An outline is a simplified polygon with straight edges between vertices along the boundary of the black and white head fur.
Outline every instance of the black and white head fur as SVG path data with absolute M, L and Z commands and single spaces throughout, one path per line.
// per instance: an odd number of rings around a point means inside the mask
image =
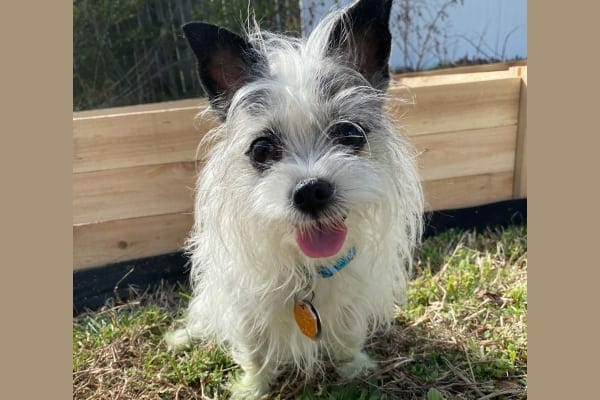
M 221 124 L 204 138 L 211 146 L 197 184 L 194 227 L 187 244 L 192 264 L 191 276 L 194 292 L 188 312 L 186 328 L 169 335 L 171 345 L 182 344 L 188 337 L 225 344 L 244 373 L 231 392 L 238 398 L 255 398 L 267 391 L 279 372 L 290 365 L 308 376 L 322 368 L 324 362 L 333 362 L 342 376 L 351 377 L 375 365 L 362 350 L 366 340 L 373 331 L 387 326 L 393 318 L 394 304 L 403 303 L 413 250 L 421 235 L 423 201 L 412 150 L 383 109 L 388 85 L 391 38 L 388 25 L 392 0 L 359 0 L 348 8 L 328 15 L 306 39 L 295 39 L 253 29 L 245 39 L 223 28 L 205 23 L 188 23 L 182 28 L 198 60 L 199 79 Z M 293 317 L 294 300 L 308 296 L 320 314 L 322 333 L 319 342 L 302 335 Z M 332 265 L 354 246 L 357 256 L 343 269 L 328 279 L 316 273 L 319 266 Z

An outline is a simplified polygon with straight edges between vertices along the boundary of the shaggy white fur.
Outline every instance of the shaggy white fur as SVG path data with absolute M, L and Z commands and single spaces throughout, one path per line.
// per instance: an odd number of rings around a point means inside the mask
M 191 339 L 226 345 L 245 373 L 231 389 L 235 398 L 255 398 L 265 393 L 282 369 L 291 366 L 308 376 L 321 369 L 324 362 L 333 362 L 342 376 L 352 377 L 376 364 L 362 351 L 365 341 L 375 330 L 386 327 L 393 319 L 394 305 L 404 302 L 413 250 L 421 235 L 423 198 L 414 162 L 415 151 L 398 132 L 398 125 L 389 119 L 384 109 L 385 91 L 375 88 L 355 66 L 359 51 L 351 57 L 341 51 L 330 53 L 332 35 L 338 24 L 342 23 L 345 43 L 352 43 L 352 25 L 347 9 L 331 14 L 317 26 L 307 39 L 293 39 L 252 29 L 247 40 L 266 62 L 266 67 L 237 89 L 231 98 L 223 124 L 209 133 L 201 145 L 210 147 L 197 186 L 195 205 L 195 225 L 187 243 L 194 294 L 187 313 L 185 328 L 170 334 L 167 339 L 176 348 Z M 327 180 L 335 186 L 335 202 L 318 218 L 322 225 L 343 223 L 347 228 L 347 237 L 339 252 L 329 258 L 310 258 L 300 250 L 294 236 L 295 230 L 310 230 L 316 220 L 296 209 L 290 197 L 299 180 L 314 177 Z M 266 132 L 276 132 L 282 144 L 282 158 L 265 170 L 260 172 L 250 162 L 247 152 L 254 140 Z M 294 301 L 314 293 L 313 302 L 321 317 L 322 335 L 318 342 L 301 334 L 294 318 Z M 362 151 L 354 152 L 334 143 L 327 134 L 329 127 L 342 121 L 352 122 L 364 128 L 368 140 Z M 345 268 L 329 278 L 318 276 L 317 266 L 333 264 L 354 245 L 357 254 Z M 356 3 L 375 3 L 384 8 L 390 1 L 363 0 Z

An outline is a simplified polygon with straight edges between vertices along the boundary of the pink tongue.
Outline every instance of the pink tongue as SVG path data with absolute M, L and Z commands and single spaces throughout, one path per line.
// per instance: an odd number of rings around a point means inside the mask
M 345 240 L 347 232 L 347 229 L 343 224 L 334 228 L 315 228 L 306 232 L 301 232 L 298 228 L 295 233 L 295 237 L 298 244 L 303 253 L 309 257 L 314 258 L 320 258 L 329 257 L 336 254 L 341 248 Z

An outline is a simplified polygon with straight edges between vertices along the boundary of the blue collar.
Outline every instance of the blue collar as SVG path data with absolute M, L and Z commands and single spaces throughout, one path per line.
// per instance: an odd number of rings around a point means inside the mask
M 324 266 L 321 266 L 317 268 L 319 275 L 324 278 L 328 278 L 334 276 L 335 272 L 339 271 L 348 265 L 352 261 L 355 256 L 356 252 L 356 247 L 351 247 L 346 255 L 338 259 L 333 265 L 328 267 Z

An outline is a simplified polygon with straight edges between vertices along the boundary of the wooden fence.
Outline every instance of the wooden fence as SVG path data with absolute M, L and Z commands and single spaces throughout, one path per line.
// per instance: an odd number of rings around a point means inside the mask
M 206 120 L 194 128 L 194 117 L 205 105 L 204 100 L 196 99 L 146 105 L 73 113 L 73 268 L 79 269 L 178 251 L 192 223 L 193 187 L 197 173 L 196 150 L 199 139 L 215 124 Z M 391 112 L 400 117 L 411 140 L 422 153 L 419 162 L 428 210 L 460 208 L 516 198 L 525 198 L 527 194 L 526 168 L 526 103 L 527 67 L 502 65 L 495 68 L 485 67 L 484 72 L 428 74 L 395 77 L 398 82 L 409 86 L 416 103 L 411 106 L 394 105 Z M 407 94 L 401 85 L 391 85 L 390 94 Z
M 262 28 L 278 32 L 301 32 L 300 2 L 285 0 L 225 0 L 213 1 L 191 0 L 134 0 L 122 1 L 100 0 L 73 0 L 73 105 L 76 110 L 161 101 L 194 97 L 202 93 L 195 68 L 196 59 L 180 27 L 188 21 L 207 21 L 239 32 L 250 11 L 254 13 Z

